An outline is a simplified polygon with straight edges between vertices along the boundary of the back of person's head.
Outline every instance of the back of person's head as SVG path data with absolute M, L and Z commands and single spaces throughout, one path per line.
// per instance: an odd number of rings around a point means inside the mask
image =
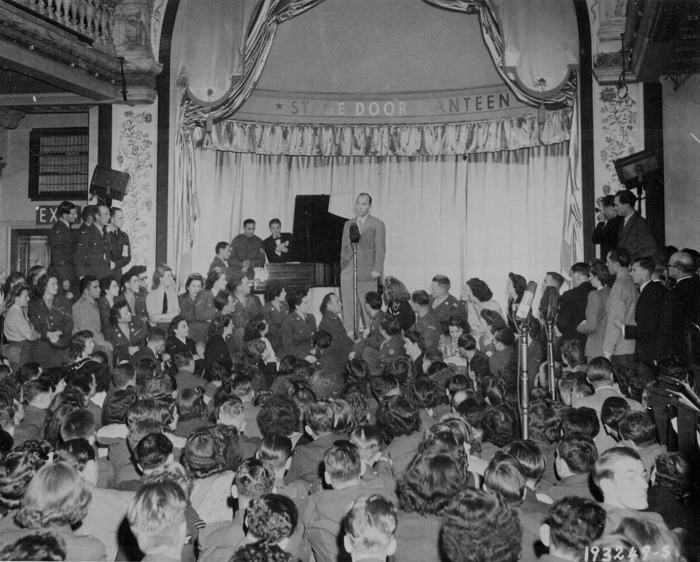
M 35 362 L 27 362 L 20 366 L 17 371 L 16 376 L 20 383 L 24 384 L 39 377 L 42 371 L 40 364 Z
M 155 327 L 151 329 L 147 336 L 146 341 L 150 344 L 154 344 L 160 342 L 164 342 L 166 339 L 166 332 L 160 328 Z
M 494 339 L 501 344 L 506 347 L 510 347 L 514 346 L 515 342 L 515 333 L 511 328 L 507 327 L 503 327 L 498 329 L 494 331 Z
M 387 375 L 380 375 L 382 376 L 372 377 L 371 382 L 371 391 L 375 399 L 380 403 L 385 397 L 399 395 L 401 392 L 399 381 L 394 377 Z
M 337 441 L 329 448 L 325 451 L 324 458 L 324 469 L 328 483 L 342 483 L 354 480 L 359 478 L 361 474 L 361 459 L 359 450 L 357 446 L 348 441 Z
M 315 346 L 319 349 L 324 350 L 331 347 L 333 340 L 332 335 L 328 332 L 324 330 L 318 330 L 313 338 L 313 342 Z
M 350 433 L 349 441 L 357 447 L 360 453 L 361 457 L 370 456 L 379 451 L 382 445 L 383 439 L 381 431 L 374 425 L 365 424 L 357 427 Z
M 316 402 L 308 406 L 305 412 L 304 419 L 306 424 L 316 436 L 331 433 L 334 425 L 334 413 L 328 402 Z
M 281 549 L 278 545 L 263 541 L 260 541 L 252 543 L 246 544 L 235 551 L 228 562 L 294 562 L 294 557 L 289 553 Z
M 611 396 L 604 401 L 601 410 L 601 422 L 616 432 L 618 429 L 618 423 L 625 413 L 631 411 L 631 406 L 625 398 L 618 396 Z
M 400 477 L 397 482 L 396 491 L 401 509 L 408 512 L 414 512 L 423 515 L 441 515 L 450 503 L 456 494 L 466 486 L 467 482 L 466 464 L 457 455 L 440 453 L 434 454 L 427 453 L 423 454 L 419 453 Z
M 138 362 L 135 366 L 135 370 L 136 384 L 140 387 L 144 387 L 148 382 L 150 380 L 156 376 L 157 370 L 157 364 L 155 360 L 151 358 L 145 357 L 138 361 Z
M 388 316 L 380 322 L 380 326 L 382 330 L 386 332 L 390 336 L 395 336 L 401 332 L 401 326 L 400 321 L 396 318 Z
M 134 456 L 140 467 L 144 470 L 153 470 L 165 465 L 169 460 L 173 452 L 173 445 L 169 438 L 163 433 L 151 433 L 139 440 L 134 450 Z
M 65 441 L 59 444 L 56 448 L 53 462 L 64 462 L 82 473 L 89 462 L 95 462 L 96 458 L 95 448 L 85 439 L 80 438 Z
M 594 409 L 586 407 L 571 408 L 564 411 L 562 415 L 562 435 L 572 432 L 580 432 L 594 439 L 600 431 L 600 422 Z
M 655 461 L 653 477 L 653 485 L 663 487 L 668 489 L 679 498 L 689 495 L 693 484 L 693 473 L 690 462 L 680 453 L 663 453 L 656 457 Z
M 365 302 L 371 309 L 376 310 L 381 310 L 382 304 L 382 297 L 378 292 L 374 291 L 370 291 L 365 294 Z
M 240 398 L 233 396 L 229 396 L 219 401 L 215 408 L 215 420 L 219 423 L 234 423 L 237 421 L 244 421 L 245 417 L 245 408 Z
M 570 432 L 564 435 L 557 446 L 556 453 L 557 457 L 563 461 L 574 474 L 584 474 L 590 472 L 593 468 L 598 457 L 597 448 L 592 438 L 588 435 L 578 432 Z
M 243 461 L 236 472 L 235 483 L 239 495 L 248 498 L 254 498 L 272 492 L 274 487 L 275 475 L 274 470 L 272 466 L 252 457 Z
M 490 409 L 485 412 L 482 420 L 483 436 L 482 441 L 491 443 L 497 447 L 503 447 L 516 440 L 519 435 L 518 421 L 517 417 L 513 411 L 509 406 L 502 405 Z
M 580 340 L 576 338 L 565 339 L 562 344 L 561 349 L 562 357 L 570 367 L 576 367 L 585 363 L 582 346 Z
M 299 430 L 299 422 L 301 414 L 298 406 L 291 397 L 280 394 L 273 394 L 270 398 L 260 410 L 257 417 L 258 426 L 263 436 L 275 434 L 283 435 L 288 437 Z
M 518 506 L 523 502 L 526 492 L 526 484 L 527 480 L 524 474 L 524 470 L 520 462 L 515 457 L 500 451 L 495 454 L 490 462 L 484 474 L 484 489 L 500 494 L 510 506 Z
M 397 510 L 393 503 L 379 494 L 375 494 L 365 498 L 361 497 L 354 502 L 342 522 L 342 527 L 345 533 L 344 541 L 346 550 L 358 558 L 364 558 L 364 554 L 371 555 L 378 555 L 379 560 L 392 555 L 396 548 L 396 540 L 393 536 L 397 526 Z
M 532 439 L 541 443 L 552 444 L 559 440 L 561 433 L 561 419 L 560 412 L 552 401 L 547 399 L 541 399 L 539 400 L 533 400 L 530 405 L 529 432 Z
M 344 434 L 346 434 L 352 430 L 357 423 L 354 416 L 354 411 L 350 404 L 345 400 L 341 399 L 330 401 L 331 410 L 332 408 L 334 415 L 334 432 Z
M 563 498 L 552 504 L 541 531 L 546 546 L 576 558 L 583 555 L 587 547 L 602 535 L 605 525 L 606 514 L 604 509 L 596 502 L 589 499 L 571 496 Z
M 600 356 L 602 357 L 596 357 L 589 361 L 586 368 L 586 374 L 588 379 L 592 384 L 606 382 L 612 382 L 613 365 L 607 358 Z
M 141 396 L 146 397 L 160 398 L 173 396 L 177 389 L 175 379 L 167 374 L 159 376 L 155 376 L 147 380 L 143 386 Z
M 81 438 L 89 439 L 94 436 L 96 428 L 96 424 L 93 413 L 85 409 L 78 409 L 69 413 L 64 417 L 60 427 L 61 438 L 65 441 Z
M 405 435 L 410 435 L 420 429 L 421 420 L 418 410 L 405 398 L 401 396 L 390 396 L 381 402 L 377 411 L 377 426 L 383 434 L 385 443 L 391 443 L 395 438 Z
M 127 442 L 132 453 L 134 452 L 137 444 L 146 436 L 153 433 L 163 433 L 164 427 L 162 423 L 150 418 L 145 418 L 134 421 L 136 422 L 130 424 L 127 436 Z
M 346 363 L 344 370 L 344 378 L 347 383 L 353 383 L 353 382 L 365 384 L 369 381 L 369 367 L 366 361 L 356 358 L 354 358 Z
M 286 466 L 292 455 L 293 449 L 292 441 L 288 437 L 277 434 L 268 434 L 263 437 L 256 454 L 256 458 L 271 465 L 276 471 Z
M 124 389 L 129 383 L 134 382 L 135 376 L 135 367 L 130 363 L 123 363 L 113 368 L 112 373 L 113 385 L 118 389 Z
M 413 382 L 408 388 L 407 396 L 417 409 L 430 409 L 436 407 L 440 402 L 443 397 L 437 382 L 430 379 L 422 378 Z
M 411 301 L 417 305 L 422 306 L 428 306 L 430 302 L 430 295 L 424 290 L 416 290 L 411 295 Z
M 24 393 L 24 397 L 28 404 L 36 400 L 41 396 L 50 396 L 52 392 L 52 387 L 49 382 L 41 378 L 37 378 L 27 382 L 23 385 Z
M 10 509 L 17 509 L 19 506 L 27 486 L 37 472 L 48 460 L 48 456 L 43 455 L 31 450 L 24 450 L 21 451 L 17 450 L 11 452 L 0 459 L 0 505 Z
M 7 561 L 34 561 L 38 560 L 47 561 L 62 561 L 66 559 L 67 553 L 67 546 L 65 541 L 61 536 L 54 532 L 50 531 L 37 530 L 28 534 L 22 536 L 12 543 L 8 544 L 0 550 L 0 560 Z
M 309 384 L 316 395 L 319 401 L 323 401 L 331 399 L 335 397 L 336 389 L 336 379 L 334 375 L 328 371 L 321 369 L 315 372 L 309 379 Z
M 512 508 L 499 496 L 472 488 L 465 488 L 444 511 L 440 538 L 442 548 L 449 562 L 517 562 L 521 554 L 521 539 L 522 531 L 517 512 Z
M 139 548 L 146 554 L 158 552 L 163 549 L 183 544 L 185 539 L 185 510 L 187 503 L 187 499 L 181 487 L 174 482 L 167 480 L 157 484 L 145 484 L 136 494 L 129 504 L 127 512 L 127 518 L 131 529 L 139 544 Z
M 629 411 L 622 416 L 618 424 L 618 428 L 621 439 L 630 441 L 640 448 L 649 447 L 658 443 L 657 429 L 654 420 L 646 412 L 640 411 Z
M 515 441 L 504 448 L 503 452 L 512 456 L 520 462 L 522 472 L 526 479 L 536 481 L 540 479 L 544 473 L 546 466 L 545 456 L 541 448 L 533 441 L 528 439 Z
M 127 420 L 128 411 L 131 405 L 137 401 L 137 394 L 130 388 L 125 389 L 120 389 L 108 396 L 103 404 L 102 417 L 102 426 L 114 424 L 125 424 Z
M 182 457 L 181 462 L 189 471 L 193 478 L 202 478 L 225 471 L 227 467 L 225 457 L 224 444 L 220 442 L 212 432 L 204 430 L 199 430 L 190 435 L 185 446 Z
M 370 411 L 369 404 L 370 396 L 365 386 L 356 383 L 352 383 L 345 387 L 341 396 L 349 405 L 353 411 L 353 417 L 356 423 L 363 423 L 369 419 Z
M 615 533 L 623 535 L 641 547 L 641 551 L 645 560 L 651 562 L 685 562 L 686 558 L 682 555 L 678 535 L 665 526 L 660 526 L 648 521 L 644 521 L 630 517 L 626 517 L 621 520 Z
M 260 541 L 275 544 L 280 544 L 285 546 L 296 528 L 298 519 L 298 510 L 293 500 L 286 496 L 274 493 L 268 493 L 252 499 L 246 510 L 245 523 L 249 534 Z
M 398 380 L 400 385 L 405 385 L 415 380 L 416 376 L 416 367 L 412 360 L 408 357 L 404 356 L 400 356 L 393 359 L 388 362 L 384 370 L 384 374 L 395 378 Z
M 619 247 L 610 251 L 607 256 L 610 261 L 615 263 L 622 267 L 629 267 L 631 260 L 631 256 L 628 250 L 624 248 Z
M 207 409 L 204 399 L 203 389 L 199 387 L 195 388 L 185 388 L 179 392 L 176 402 L 176 407 L 179 420 L 184 421 L 198 419 L 204 419 Z

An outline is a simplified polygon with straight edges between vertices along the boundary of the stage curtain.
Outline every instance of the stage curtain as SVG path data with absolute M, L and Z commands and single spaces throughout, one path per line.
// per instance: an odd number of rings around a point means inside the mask
M 192 140 L 195 147 L 260 154 L 302 156 L 418 156 L 463 155 L 469 153 L 493 152 L 560 143 L 569 139 L 571 112 L 570 107 L 547 112 L 545 122 L 540 126 L 536 114 L 513 117 L 496 120 L 426 125 L 355 125 L 277 124 L 246 122 L 231 120 L 218 124 L 209 136 L 203 127 L 194 128 Z
M 192 253 L 182 257 L 188 265 L 181 273 L 206 272 L 216 243 L 221 240 L 230 240 L 241 231 L 243 220 L 250 218 L 257 220 L 257 234 L 263 239 L 269 235 L 267 223 L 273 216 L 281 219 L 284 231 L 291 230 L 296 194 L 330 194 L 331 212 L 343 217 L 352 217 L 355 197 L 365 190 L 374 197 L 373 213 L 385 222 L 387 229 L 387 256 L 384 273 L 401 278 L 410 290 L 429 287 L 431 278 L 440 272 L 452 280 L 454 294 L 459 295 L 462 281 L 475 276 L 486 279 L 501 302 L 511 262 L 517 272 L 529 278 L 558 267 L 562 244 L 562 232 L 568 168 L 568 143 L 465 156 L 371 157 L 317 157 L 252 154 L 205 150 L 196 150 L 195 161 L 202 184 L 207 186 L 207 196 L 200 199 L 202 217 L 194 226 Z

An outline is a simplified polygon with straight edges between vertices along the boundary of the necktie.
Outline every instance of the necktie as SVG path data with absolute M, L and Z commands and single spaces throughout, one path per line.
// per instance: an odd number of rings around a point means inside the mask
M 163 314 L 167 314 L 168 310 L 168 303 L 167 292 L 164 292 L 163 299 L 163 303 L 162 312 Z
M 358 228 L 361 228 L 364 222 L 364 217 L 360 218 L 359 217 L 357 221 L 358 225 Z

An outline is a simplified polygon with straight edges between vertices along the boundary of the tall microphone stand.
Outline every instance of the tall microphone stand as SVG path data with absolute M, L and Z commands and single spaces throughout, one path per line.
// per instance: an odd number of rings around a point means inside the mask
M 556 313 L 549 313 L 545 322 L 545 329 L 547 340 L 547 350 L 548 372 L 548 387 L 551 399 L 556 400 L 555 387 L 554 351 L 554 328 Z
M 529 439 L 529 391 L 528 362 L 529 315 L 519 323 L 519 355 L 520 377 L 520 407 L 522 431 L 523 439 Z

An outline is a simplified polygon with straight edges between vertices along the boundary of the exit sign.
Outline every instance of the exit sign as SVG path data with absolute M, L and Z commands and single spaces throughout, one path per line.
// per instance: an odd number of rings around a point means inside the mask
M 59 205 L 39 205 L 35 207 L 36 216 L 35 225 L 50 225 L 56 223 L 58 219 L 57 212 Z M 77 215 L 80 217 L 81 209 L 78 205 L 77 210 Z

